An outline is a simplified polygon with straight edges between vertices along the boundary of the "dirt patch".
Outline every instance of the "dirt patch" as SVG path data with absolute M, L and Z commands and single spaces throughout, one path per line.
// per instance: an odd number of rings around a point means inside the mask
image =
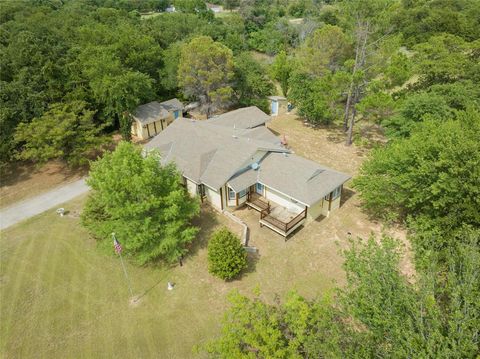
M 285 136 L 289 147 L 299 155 L 317 162 L 324 165 L 351 175 L 356 175 L 361 164 L 366 157 L 367 150 L 354 145 L 350 146 L 345 146 L 345 134 L 340 126 L 318 127 L 314 128 L 306 125 L 303 120 L 295 115 L 286 114 L 274 118 L 267 126 L 280 136 Z
M 0 198 L 0 207 L 5 207 L 11 204 L 40 194 L 60 185 L 76 181 L 87 174 L 87 167 L 72 169 L 65 162 L 59 161 L 51 161 L 40 167 L 31 163 L 17 163 L 13 164 L 1 175 Z

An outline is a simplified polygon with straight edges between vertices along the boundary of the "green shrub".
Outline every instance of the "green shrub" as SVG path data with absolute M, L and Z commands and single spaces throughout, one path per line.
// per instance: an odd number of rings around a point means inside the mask
M 241 271 L 247 267 L 247 258 L 246 253 L 238 237 L 231 232 L 227 228 L 223 228 L 213 233 L 208 245 L 208 268 L 210 273 L 222 279 L 227 280 L 231 279 L 237 276 Z

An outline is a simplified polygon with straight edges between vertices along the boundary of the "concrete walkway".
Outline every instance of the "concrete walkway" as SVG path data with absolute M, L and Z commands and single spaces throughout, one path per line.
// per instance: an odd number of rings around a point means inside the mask
M 77 181 L 70 183 L 32 198 L 27 199 L 2 209 L 0 209 L 0 229 L 4 229 L 17 223 L 53 208 L 78 196 L 88 192 L 89 188 L 85 182 L 85 178 Z

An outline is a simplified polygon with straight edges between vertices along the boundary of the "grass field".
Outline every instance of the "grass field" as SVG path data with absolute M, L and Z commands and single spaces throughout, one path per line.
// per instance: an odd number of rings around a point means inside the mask
M 1 351 L 3 358 L 90 358 L 94 357 L 143 358 L 192 358 L 192 347 L 214 336 L 219 330 L 219 320 L 227 305 L 226 294 L 235 288 L 248 295 L 258 286 L 266 300 L 273 300 L 276 293 L 282 295 L 297 284 L 302 293 L 312 293 L 331 287 L 330 277 L 312 270 L 312 263 L 295 254 L 295 250 L 309 251 L 301 241 L 288 243 L 291 248 L 287 249 L 283 240 L 264 227 L 260 235 L 252 234 L 255 246 L 261 245 L 261 258 L 257 263 L 251 262 L 251 267 L 241 280 L 225 283 L 207 273 L 205 240 L 213 229 L 221 225 L 231 226 L 232 230 L 238 230 L 223 217 L 205 210 L 199 224 L 204 228 L 183 267 L 165 268 L 139 268 L 128 264 L 135 294 L 142 296 L 138 304 L 131 306 L 126 284 L 118 258 L 100 253 L 93 241 L 79 224 L 78 214 L 84 199 L 79 199 L 65 205 L 71 214 L 60 219 L 55 213 L 48 212 L 2 232 L 0 241 L 1 255 L 0 279 Z M 172 292 L 166 290 L 167 280 L 177 284 Z M 323 270 L 338 273 L 339 265 Z
M 83 198 L 66 205 L 72 215 L 61 218 L 52 213 L 46 213 L 5 231 L 1 234 L 1 288 L 1 358 L 89 358 L 98 357 L 147 358 L 151 357 L 182 358 L 191 356 L 191 347 L 214 334 L 218 327 L 216 321 L 224 306 L 224 298 L 218 296 L 198 278 L 189 278 L 189 273 L 181 268 L 170 269 L 140 268 L 128 265 L 128 270 L 132 279 L 135 294 L 143 295 L 136 306 L 129 305 L 128 291 L 118 257 L 100 254 L 94 243 L 80 225 L 75 215 L 80 209 Z M 169 280 L 179 283 L 173 292 L 168 292 L 165 287 Z
M 202 229 L 182 267 L 165 268 L 128 266 L 135 293 L 141 297 L 136 305 L 130 305 L 128 291 L 118 257 L 98 252 L 94 242 L 80 225 L 78 215 L 86 198 L 80 198 L 63 206 L 71 212 L 61 219 L 52 210 L 1 232 L 0 234 L 0 358 L 193 358 L 192 348 L 216 335 L 220 327 L 219 320 L 227 306 L 226 294 L 235 289 L 250 296 L 256 287 L 260 288 L 264 300 L 273 301 L 277 294 L 281 297 L 293 287 L 307 297 L 314 297 L 333 287 L 335 282 L 341 285 L 344 279 L 338 248 L 346 245 L 348 237 L 347 232 L 363 237 L 383 231 L 381 224 L 372 222 L 360 210 L 357 196 L 350 191 L 343 206 L 331 216 L 314 222 L 299 231 L 287 242 L 267 228 L 258 226 L 258 213 L 244 209 L 236 213 L 249 224 L 251 232 L 249 244 L 259 248 L 259 256 L 250 259 L 250 267 L 240 280 L 227 283 L 213 277 L 207 272 L 206 243 L 209 235 L 217 226 L 226 225 L 238 233 L 241 229 L 223 217 L 205 208 L 197 223 Z M 286 136 L 295 152 L 354 175 L 365 154 L 355 147 L 345 147 L 331 130 L 307 128 L 299 121 L 286 117 L 278 117 L 270 125 L 273 129 Z M 173 291 L 166 290 L 168 280 L 177 283 Z

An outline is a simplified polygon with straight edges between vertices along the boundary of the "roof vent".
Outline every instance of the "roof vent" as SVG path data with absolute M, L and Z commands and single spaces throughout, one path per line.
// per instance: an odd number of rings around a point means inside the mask
M 257 170 L 259 167 L 259 165 L 256 161 L 255 163 L 252 163 L 250 167 L 254 170 Z
M 232 135 L 232 139 L 233 138 L 237 139 L 239 137 L 235 135 Z

